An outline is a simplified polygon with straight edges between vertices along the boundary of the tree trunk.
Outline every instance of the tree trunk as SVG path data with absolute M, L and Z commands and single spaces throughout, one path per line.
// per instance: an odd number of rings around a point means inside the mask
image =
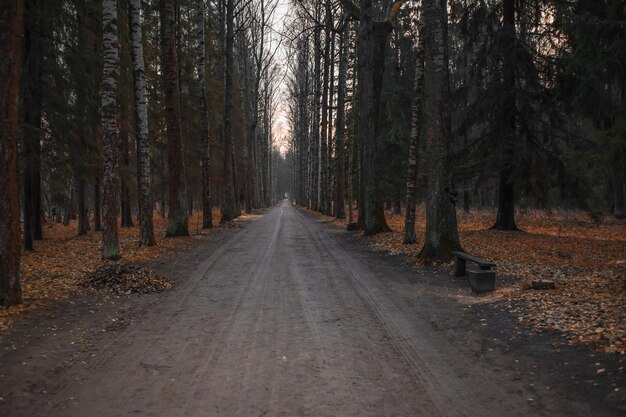
M 75 1 L 77 11 L 76 15 L 77 33 L 77 54 L 74 65 L 70 65 L 73 80 L 76 84 L 76 100 L 75 111 L 78 124 L 76 131 L 78 138 L 78 147 L 70 155 L 70 162 L 75 180 L 78 211 L 78 226 L 77 233 L 80 237 L 88 232 L 88 213 L 86 201 L 86 180 L 88 163 L 86 159 L 89 152 L 87 145 L 90 125 L 90 117 L 89 112 L 97 110 L 89 106 L 89 95 L 92 89 L 84 72 L 88 66 L 88 61 L 93 58 L 93 27 L 89 27 L 89 17 L 87 1 Z
M 360 171 L 362 200 L 363 207 L 360 211 L 363 215 L 363 219 L 359 218 L 359 223 L 363 225 L 365 235 L 371 235 L 390 230 L 386 223 L 382 202 L 378 194 L 379 190 L 376 159 L 377 151 L 377 140 L 384 69 L 385 50 L 392 27 L 388 21 L 382 22 L 375 22 L 372 17 L 372 0 L 360 0 L 361 7 L 357 53 L 357 64 L 359 96 L 359 122 L 358 134 L 361 151 Z
M 467 182 L 465 179 L 464 183 L 463 200 L 463 210 L 465 214 L 469 214 L 470 213 L 471 203 L 471 194 L 466 183 Z
M 161 42 L 163 69 L 162 74 L 165 92 L 165 114 L 167 130 L 169 201 L 168 224 L 166 237 L 183 236 L 189 236 L 188 226 L 187 199 L 187 190 L 184 166 L 183 147 L 181 132 L 181 122 L 179 80 L 176 44 L 175 0 L 159 0 L 161 24 Z
M 321 28 L 317 27 L 314 33 L 314 69 L 312 74 L 314 86 L 312 113 L 312 130 L 310 140 L 311 176 L 311 188 L 310 192 L 311 200 L 311 210 L 320 211 L 320 165 L 321 161 L 320 154 L 320 108 L 321 84 L 320 80 L 321 66 Z M 321 1 L 316 8 L 316 19 L 319 20 L 321 13 Z
M 270 99 L 269 81 L 264 77 L 263 118 L 262 116 L 263 126 L 263 131 L 261 147 L 262 159 L 260 170 L 261 174 L 263 195 L 263 207 L 269 206 L 269 191 L 269 166 L 270 162 L 269 158 L 270 154 L 269 151 L 270 145 L 271 129 L 269 113 Z
M 221 207 L 221 223 L 228 222 L 232 220 L 235 216 L 236 207 L 234 181 L 233 162 L 232 164 L 233 148 L 232 119 L 233 115 L 233 100 L 232 96 L 233 84 L 233 48 L 234 26 L 234 0 L 227 0 L 226 9 L 226 38 L 224 84 L 225 91 L 224 110 L 223 117 L 224 121 L 224 196 Z
M 498 209 L 496 222 L 490 229 L 500 230 L 515 231 L 519 230 L 516 225 L 515 218 L 514 188 L 512 172 L 512 168 L 508 164 L 501 171 L 499 177 L 498 202 Z
M 345 183 L 346 161 L 344 137 L 345 135 L 345 103 L 347 92 L 347 85 L 348 57 L 349 52 L 348 47 L 348 34 L 346 29 L 340 33 L 339 44 L 339 63 L 337 101 L 337 107 L 335 127 L 336 165 L 335 163 L 336 190 L 335 201 L 336 205 L 335 212 L 336 217 L 340 219 L 345 219 Z
M 333 157 L 333 150 L 336 151 L 333 134 L 335 127 L 333 121 L 333 108 L 335 93 L 335 32 L 331 30 L 329 34 L 331 38 L 330 45 L 330 52 L 329 56 L 330 62 L 329 83 L 328 108 L 327 139 L 328 137 L 327 157 L 326 182 L 327 196 L 326 214 L 330 216 L 335 216 L 334 210 L 336 205 L 335 198 L 336 193 L 335 190 L 336 186 L 335 182 L 336 178 L 334 175 L 335 171 L 334 166 L 336 163 L 336 158 Z M 332 25 L 332 14 L 328 21 L 329 26 Z M 330 15 L 330 2 L 326 4 Z
M 308 158 L 309 154 L 308 150 L 309 140 L 308 128 L 309 122 L 309 101 L 308 99 L 310 91 L 309 87 L 308 66 L 309 57 L 308 42 L 303 41 L 299 41 L 298 46 L 297 59 L 298 63 L 297 70 L 296 81 L 298 92 L 297 100 L 298 100 L 297 112 L 298 116 L 297 143 L 298 147 L 297 154 L 299 166 L 297 173 L 298 181 L 296 197 L 297 203 L 302 206 L 308 205 L 308 195 L 307 191 L 308 179 Z
M 614 204 L 613 213 L 616 218 L 622 219 L 626 217 L 626 189 L 624 180 L 616 176 L 614 184 Z
M 416 68 L 414 84 L 412 112 L 412 121 L 409 146 L 406 200 L 406 211 L 403 244 L 413 244 L 417 243 L 417 238 L 415 229 L 416 195 L 416 191 L 420 138 L 422 123 L 424 76 L 424 26 L 420 18 L 419 25 L 419 36 L 416 60 Z
M 426 157 L 427 189 L 426 213 L 427 217 L 425 242 L 420 254 L 421 258 L 431 260 L 449 260 L 453 251 L 460 249 L 455 208 L 455 195 L 453 185 L 450 158 L 451 133 L 449 75 L 447 49 L 447 0 L 423 0 L 424 35 L 424 106 L 423 110 L 424 132 L 427 153 Z
M 103 0 L 103 46 L 104 62 L 102 84 L 102 105 L 101 109 L 102 125 L 103 159 L 104 170 L 103 175 L 103 200 L 102 204 L 103 220 L 102 253 L 103 258 L 117 261 L 120 257 L 117 220 L 118 211 L 116 191 L 119 184 L 118 171 L 118 161 L 119 141 L 117 121 L 117 86 L 119 66 L 118 34 L 117 21 L 117 0 Z
M 95 177 L 94 192 L 94 231 L 98 232 L 102 231 L 101 214 L 101 192 L 100 188 L 101 180 L 101 176 L 99 172 L 97 172 Z
M 0 70 L 0 138 L 0 207 L 0 305 L 7 307 L 21 303 L 22 299 L 19 276 L 21 250 L 20 245 L 20 222 L 18 172 L 18 101 L 22 60 L 23 0 L 18 0 L 0 2 Z
M 31 146 L 27 143 L 31 138 L 25 138 L 23 153 L 23 159 L 24 165 L 22 178 L 23 182 L 22 186 L 23 202 L 22 212 L 23 216 L 23 239 L 22 246 L 24 251 L 31 251 L 34 249 L 33 244 L 33 229 L 34 223 L 32 201 L 32 157 Z
M 508 89 L 509 93 L 506 100 L 502 105 L 506 110 L 508 119 L 507 124 L 507 131 L 503 132 L 503 165 L 500 171 L 499 179 L 498 210 L 496 222 L 491 228 L 498 230 L 518 230 L 515 220 L 515 199 L 514 180 L 513 159 L 515 158 L 516 124 L 517 108 L 515 86 L 516 82 L 515 77 L 516 56 L 515 51 L 516 36 L 515 19 L 515 0 L 503 0 L 503 26 L 502 30 L 503 58 L 503 79 L 504 87 Z
M 43 2 L 39 1 L 37 5 L 38 10 L 37 15 L 37 22 L 39 33 L 35 39 L 37 40 L 35 47 L 32 52 L 39 55 L 38 57 L 33 56 L 37 61 L 32 69 L 31 73 L 33 84 L 35 89 L 33 97 L 33 108 L 31 126 L 37 130 L 33 132 L 33 139 L 31 143 L 32 161 L 31 159 L 32 180 L 31 184 L 33 229 L 33 240 L 43 240 L 42 219 L 42 200 L 41 177 L 41 136 L 42 104 L 43 96 L 41 83 L 42 76 L 43 58 L 45 55 L 45 51 L 43 38 L 47 35 L 41 10 Z
M 129 0 L 129 20 L 131 43 L 131 56 L 133 68 L 135 132 L 137 152 L 137 178 L 138 200 L 138 217 L 140 233 L 139 246 L 152 246 L 156 244 L 154 235 L 153 216 L 153 203 L 151 187 L 151 170 L 150 147 L 145 79 L 145 68 L 143 46 L 143 37 L 140 16 L 141 4 L 140 0 Z
M 32 153 L 33 151 L 32 172 L 32 186 L 31 190 L 32 196 L 33 220 L 33 240 L 43 240 L 43 230 L 42 226 L 43 220 L 42 196 L 41 175 L 41 145 L 39 141 L 33 143 Z
M 123 175 L 121 177 L 121 228 L 129 228 L 134 226 L 132 219 L 132 214 L 130 190 L 130 158 L 129 153 L 128 120 L 123 120 L 126 118 L 121 118 L 121 122 L 125 124 L 126 126 L 121 133 L 120 141 L 123 167 L 122 171 Z
M 42 239 L 41 222 L 40 150 L 42 110 L 42 89 L 41 85 L 43 57 L 43 45 L 42 2 L 38 0 L 29 0 L 24 3 L 24 57 L 22 81 L 22 98 L 23 120 L 22 124 L 23 140 L 23 175 L 22 179 L 23 197 L 23 215 L 24 219 L 23 238 L 23 244 L 24 250 L 33 250 L 33 239 Z
M 325 29 L 323 57 L 324 61 L 322 82 L 321 89 L 322 93 L 321 100 L 321 120 L 319 128 L 321 133 L 320 142 L 320 191 L 319 193 L 320 197 L 319 208 L 322 213 L 328 215 L 328 209 L 330 196 L 327 188 L 328 180 L 328 166 L 329 162 L 328 157 L 328 113 L 330 62 L 330 31 Z M 330 9 L 326 7 L 326 24 L 332 21 L 330 17 Z
M 203 144 L 202 165 L 202 197 L 203 219 L 203 229 L 213 228 L 212 218 L 211 186 L 211 168 L 210 164 L 211 160 L 209 129 L 209 125 L 208 102 L 206 84 L 206 55 L 204 5 L 204 0 L 197 0 L 197 30 L 198 52 L 197 61 L 198 81 L 200 89 L 200 105 L 201 135 Z
M 162 219 L 166 219 L 166 209 L 167 203 L 166 205 L 167 189 L 167 183 L 166 179 L 167 179 L 164 167 L 166 166 L 166 150 L 160 148 L 160 164 L 161 168 L 160 175 L 160 193 L 159 214 Z
M 86 186 L 84 178 L 78 178 L 77 181 L 78 223 L 78 235 L 86 235 L 89 229 L 88 216 L 88 211 L 86 203 Z
M 116 260 L 120 258 L 120 253 L 117 229 L 117 195 L 116 191 L 119 185 L 118 168 L 119 137 L 117 130 L 117 83 L 119 67 L 119 59 L 117 25 L 117 0 L 103 0 L 102 9 L 104 67 L 102 77 L 102 156 L 104 169 L 103 178 L 102 213 L 103 222 L 102 235 L 102 258 Z

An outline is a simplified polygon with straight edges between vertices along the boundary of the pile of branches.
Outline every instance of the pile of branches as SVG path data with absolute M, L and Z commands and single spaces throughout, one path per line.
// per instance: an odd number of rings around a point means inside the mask
M 166 279 L 157 275 L 146 269 L 136 266 L 119 263 L 108 263 L 99 268 L 93 273 L 85 277 L 82 285 L 92 288 L 105 291 L 119 295 L 156 293 L 164 291 L 171 288 L 172 284 Z

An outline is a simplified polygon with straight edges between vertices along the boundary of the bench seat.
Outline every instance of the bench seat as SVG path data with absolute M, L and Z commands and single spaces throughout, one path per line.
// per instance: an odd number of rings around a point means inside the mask
M 469 260 L 469 262 L 477 264 L 481 270 L 489 271 L 497 265 L 494 262 L 486 260 L 481 259 L 470 255 L 464 252 L 457 251 L 452 253 L 455 255 L 455 262 L 454 275 L 455 277 L 462 276 L 466 275 L 466 264 Z
M 478 258 L 470 255 L 464 252 L 456 251 L 458 252 L 453 252 L 455 256 L 454 277 L 465 276 L 467 271 L 468 272 L 470 284 L 474 293 L 482 293 L 492 291 L 495 287 L 496 272 L 491 269 L 497 265 L 494 262 Z M 477 270 L 466 271 L 466 267 L 467 261 L 478 265 L 479 269 Z

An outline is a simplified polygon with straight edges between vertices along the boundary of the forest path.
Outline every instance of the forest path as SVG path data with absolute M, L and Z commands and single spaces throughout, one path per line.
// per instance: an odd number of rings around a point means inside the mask
M 556 416 L 592 415 L 595 411 L 560 394 L 541 391 L 536 387 L 547 384 L 540 372 L 523 372 L 524 367 L 534 367 L 531 357 L 525 364 L 516 364 L 515 356 L 499 352 L 477 318 L 459 312 L 458 306 L 442 299 L 437 293 L 450 288 L 415 281 L 412 270 L 354 245 L 314 218 L 284 202 L 244 228 L 233 232 L 225 242 L 199 260 L 191 275 L 149 307 L 131 324 L 99 336 L 97 352 L 58 372 L 49 371 L 45 381 L 35 381 L 47 375 L 42 370 L 21 376 L 30 379 L 32 395 L 9 399 L 0 410 L 12 416 L 333 416 Z M 3 376 L 20 381 L 19 366 L 5 366 Z

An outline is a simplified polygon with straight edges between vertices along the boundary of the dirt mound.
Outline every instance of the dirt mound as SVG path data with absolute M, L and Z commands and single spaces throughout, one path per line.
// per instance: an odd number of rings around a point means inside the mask
M 91 274 L 86 276 L 82 285 L 100 290 L 104 290 L 110 292 L 120 295 L 127 294 L 145 294 L 161 292 L 171 288 L 172 284 L 166 279 L 155 274 L 147 269 L 136 266 L 119 263 L 110 263 L 104 265 Z

